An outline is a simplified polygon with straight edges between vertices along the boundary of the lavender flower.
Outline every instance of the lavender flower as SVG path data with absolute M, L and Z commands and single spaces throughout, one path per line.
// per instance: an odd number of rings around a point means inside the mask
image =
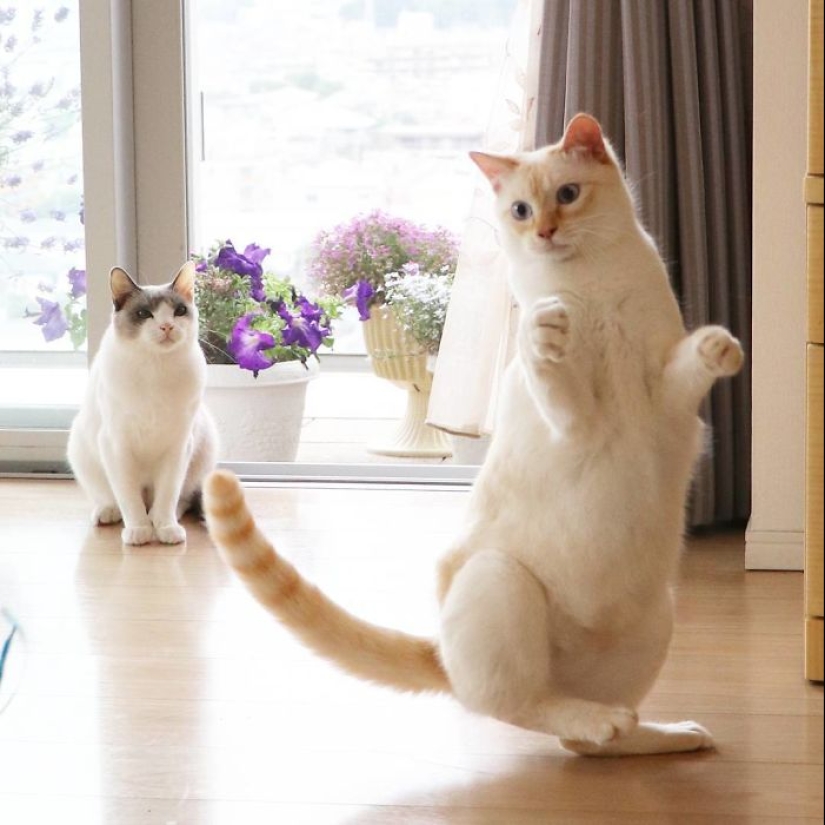
M 39 315 L 36 315 L 33 322 L 41 327 L 44 338 L 48 342 L 53 341 L 63 336 L 69 330 L 69 325 L 65 317 L 62 309 L 59 303 L 41 297 L 37 297 L 37 301 L 41 308 Z
M 67 274 L 67 277 L 71 285 L 71 290 L 70 294 L 72 298 L 79 298 L 86 294 L 87 288 L 87 284 L 86 271 L 81 269 L 71 268 Z
M 421 270 L 432 274 L 454 272 L 457 258 L 457 239 L 443 227 L 432 229 L 405 219 L 391 216 L 380 210 L 355 218 L 330 230 L 319 233 L 314 242 L 310 274 L 325 294 L 342 296 L 344 291 L 365 280 L 373 289 L 372 304 L 386 303 L 385 281 L 387 274 L 401 271 L 405 265 L 417 264 Z

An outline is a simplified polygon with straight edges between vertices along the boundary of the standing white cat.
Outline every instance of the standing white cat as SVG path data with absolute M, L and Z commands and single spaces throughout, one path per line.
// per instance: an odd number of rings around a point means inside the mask
M 736 374 L 744 358 L 738 342 L 722 327 L 708 326 L 687 335 L 662 261 L 636 216 L 633 201 L 613 152 L 593 117 L 574 117 L 558 145 L 509 157 L 475 153 L 472 157 L 493 185 L 503 241 L 511 264 L 511 287 L 521 309 L 517 354 L 505 373 L 499 416 L 488 456 L 474 485 L 463 532 L 439 566 L 441 629 L 437 643 L 370 625 L 342 610 L 299 576 L 255 527 L 237 480 L 229 473 L 212 474 L 204 487 L 209 532 L 256 597 L 311 648 L 356 675 L 402 689 L 449 691 L 469 709 L 530 729 L 557 735 L 568 749 L 587 754 L 611 755 L 688 751 L 712 746 L 712 737 L 699 723 L 640 724 L 635 710 L 653 684 L 668 652 L 673 620 L 671 589 L 682 543 L 686 494 L 703 437 L 698 405 L 718 377 Z
M 217 438 L 215 427 L 202 401 L 206 375 L 205 360 L 198 343 L 198 320 L 194 297 L 194 265 L 186 262 L 169 285 L 140 287 L 120 268 L 112 269 L 110 279 L 114 312 L 91 368 L 85 399 L 71 429 L 67 454 L 76 478 L 93 502 L 93 523 L 105 525 L 123 521 L 122 539 L 125 544 L 140 545 L 155 541 L 171 544 L 185 541 L 186 534 L 178 519 L 191 507 L 197 506 L 203 479 L 216 466 Z

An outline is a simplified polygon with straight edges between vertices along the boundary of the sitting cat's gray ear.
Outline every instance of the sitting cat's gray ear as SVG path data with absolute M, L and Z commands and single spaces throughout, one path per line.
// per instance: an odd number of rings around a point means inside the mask
M 568 123 L 562 142 L 562 149 L 566 152 L 576 151 L 586 153 L 598 161 L 604 163 L 608 161 L 608 154 L 600 124 L 596 119 L 586 113 L 579 113 Z
M 506 176 L 516 169 L 519 164 L 517 159 L 509 156 L 492 154 L 483 152 L 474 151 L 469 153 L 471 158 L 486 176 L 490 182 L 495 192 L 497 192 L 501 189 L 502 181 Z
M 126 271 L 118 267 L 113 267 L 110 273 L 110 285 L 113 303 L 116 310 L 120 310 L 130 295 L 136 292 L 141 292 L 140 288 L 129 275 Z
M 190 303 L 194 302 L 195 272 L 195 264 L 191 261 L 187 261 L 180 269 L 171 284 L 170 288 Z

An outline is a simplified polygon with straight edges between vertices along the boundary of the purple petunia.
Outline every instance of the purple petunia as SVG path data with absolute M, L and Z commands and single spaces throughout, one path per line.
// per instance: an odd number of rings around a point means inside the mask
M 325 338 L 330 334 L 330 328 L 321 326 L 319 322 L 323 314 L 318 307 L 305 299 L 299 315 L 293 315 L 283 302 L 277 310 L 277 314 L 285 321 L 286 325 L 282 332 L 283 341 L 285 345 L 305 348 L 315 353 Z
M 375 291 L 371 284 L 364 280 L 360 280 L 351 287 L 343 291 L 342 297 L 346 302 L 354 303 L 358 311 L 360 320 L 363 321 L 369 320 L 370 316 L 369 308 L 370 302 L 374 295 Z
M 230 338 L 227 344 L 227 350 L 241 368 L 255 372 L 266 369 L 272 366 L 273 362 L 263 354 L 264 350 L 270 349 L 275 346 L 275 340 L 271 334 L 257 330 L 252 325 L 260 313 L 248 313 L 237 320 L 234 324 Z
M 68 330 L 69 326 L 59 303 L 40 297 L 36 297 L 42 311 L 32 321 L 40 327 L 45 340 L 49 342 L 56 340 L 63 336 Z
M 67 274 L 68 279 L 71 284 L 71 298 L 79 298 L 86 294 L 87 286 L 86 271 L 81 269 L 71 268 Z
M 263 286 L 262 278 L 263 274 L 262 261 L 270 253 L 270 249 L 262 249 L 256 244 L 251 244 L 246 247 L 243 253 L 238 253 L 231 241 L 227 240 L 218 253 L 214 261 L 215 266 L 231 271 L 243 276 L 249 277 L 252 285 L 251 296 L 258 301 L 264 301 L 266 296 Z

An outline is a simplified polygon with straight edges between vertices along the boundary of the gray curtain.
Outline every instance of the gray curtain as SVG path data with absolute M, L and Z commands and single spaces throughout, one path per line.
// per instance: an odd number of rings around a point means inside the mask
M 597 116 L 623 160 L 646 226 L 656 240 L 666 263 L 689 329 L 713 322 L 728 327 L 750 353 L 751 269 L 752 0 L 545 0 L 537 117 L 537 146 L 557 141 L 567 121 L 580 110 Z M 689 523 L 693 526 L 740 522 L 750 515 L 750 371 L 748 365 L 737 379 L 717 383 L 701 414 L 711 427 L 708 452 L 701 461 L 690 503 Z

